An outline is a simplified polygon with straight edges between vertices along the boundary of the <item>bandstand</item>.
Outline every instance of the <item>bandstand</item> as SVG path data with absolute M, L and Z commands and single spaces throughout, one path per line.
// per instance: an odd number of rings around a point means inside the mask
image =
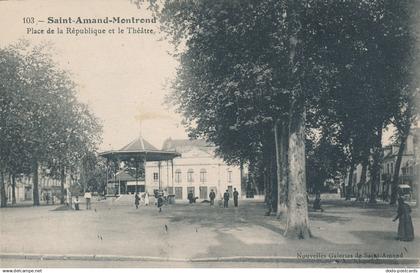
M 150 191 L 146 182 L 146 162 L 157 162 L 159 172 L 158 177 L 158 190 L 162 191 L 161 174 L 160 176 L 162 161 L 166 162 L 168 166 L 170 161 L 172 177 L 172 184 L 173 182 L 173 159 L 181 155 L 176 152 L 159 150 L 152 145 L 141 136 L 119 150 L 112 150 L 100 153 L 99 155 L 105 158 L 107 162 L 107 180 L 106 195 L 117 195 Z

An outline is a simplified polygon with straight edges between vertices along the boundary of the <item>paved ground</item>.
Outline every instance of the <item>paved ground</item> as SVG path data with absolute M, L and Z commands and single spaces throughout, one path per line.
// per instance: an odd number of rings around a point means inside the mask
M 164 207 L 163 213 L 159 213 L 154 206 L 135 209 L 130 196 L 118 200 L 110 199 L 98 202 L 94 202 L 90 211 L 83 210 L 79 211 L 62 210 L 60 206 L 51 206 L 8 208 L 0 210 L 0 253 L 5 254 L 13 253 L 63 255 L 113 255 L 114 262 L 94 262 L 105 266 L 124 263 L 144 267 L 144 262 L 136 261 L 137 257 L 157 257 L 169 260 L 167 265 L 175 264 L 197 266 L 208 265 L 208 261 L 200 263 L 200 259 L 224 257 L 232 257 L 234 264 L 227 262 L 218 263 L 235 266 L 247 261 L 247 257 L 260 258 L 249 263 L 287 267 L 289 258 L 310 259 L 310 256 L 320 258 L 332 266 L 341 259 L 361 255 L 362 261 L 375 260 L 377 256 L 401 256 L 405 259 L 414 259 L 419 257 L 419 246 L 418 239 L 412 242 L 402 242 L 395 240 L 397 227 L 397 222 L 392 222 L 396 209 L 381 205 L 374 207 L 368 207 L 343 201 L 328 201 L 324 206 L 325 212 L 310 212 L 311 228 L 313 238 L 306 240 L 291 240 L 283 237 L 284 223 L 273 216 L 264 216 L 264 206 L 261 202 L 249 201 L 242 201 L 239 208 L 224 209 L 203 204 L 188 205 L 184 203 Z M 16 266 L 28 264 L 28 260 L 12 259 L 3 257 L 0 261 L 0 267 L 10 266 L 11 261 L 19 261 Z M 419 212 L 416 208 L 413 213 L 413 220 L 416 234 L 420 234 L 420 226 L 415 224 L 420 222 Z M 117 259 L 131 255 L 133 260 L 122 262 Z M 56 266 L 56 261 L 44 261 L 46 265 Z M 148 260 L 149 267 L 154 267 L 154 260 Z M 75 265 L 84 261 L 66 261 Z M 45 264 L 39 260 L 35 262 Z

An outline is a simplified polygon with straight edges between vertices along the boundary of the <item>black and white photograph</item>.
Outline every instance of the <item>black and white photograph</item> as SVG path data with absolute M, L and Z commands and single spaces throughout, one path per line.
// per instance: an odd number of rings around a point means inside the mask
M 152 269 L 227 271 L 273 269 L 283 272 L 297 269 L 308 272 L 320 272 L 326 269 L 395 273 L 416 273 L 420 263 L 420 192 L 420 0 L 86 0 L 0 0 L 0 273 L 31 273 L 98 270 L 136 272 Z

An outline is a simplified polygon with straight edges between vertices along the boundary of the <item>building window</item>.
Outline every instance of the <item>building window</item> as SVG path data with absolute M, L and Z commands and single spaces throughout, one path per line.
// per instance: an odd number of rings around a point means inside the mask
M 229 168 L 227 172 L 227 179 L 228 183 L 232 183 L 232 172 Z
M 194 176 L 193 178 L 194 173 L 193 169 L 189 169 L 187 173 L 187 181 L 192 183 L 193 181 L 194 183 Z
M 175 173 L 175 182 L 177 183 L 181 183 L 182 181 L 182 173 L 180 169 L 177 169 Z
M 391 161 L 391 174 L 393 174 L 394 170 L 393 163 Z
M 206 169 L 201 169 L 200 172 L 200 182 L 203 183 L 207 182 L 207 173 Z
M 153 178 L 154 182 L 158 182 L 159 180 L 159 174 L 156 172 L 153 173 Z

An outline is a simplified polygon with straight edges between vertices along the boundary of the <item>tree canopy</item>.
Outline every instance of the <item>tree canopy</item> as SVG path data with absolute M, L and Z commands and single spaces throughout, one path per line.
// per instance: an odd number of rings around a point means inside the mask
M 38 184 L 38 171 L 40 166 L 46 170 L 46 174 L 55 177 L 63 176 L 65 172 L 76 171 L 82 158 L 90 151 L 95 151 L 96 147 L 100 140 L 101 127 L 96 119 L 90 112 L 87 106 L 77 101 L 76 94 L 76 85 L 70 78 L 69 73 L 59 68 L 48 52 L 48 45 L 31 46 L 27 41 L 21 41 L 8 47 L 0 49 L 0 136 L 2 140 L 0 144 L 0 172 L 12 174 L 33 173 L 33 181 L 34 205 L 39 205 Z M 2 205 L 5 205 L 5 196 L 2 196 Z
M 315 135 L 312 152 L 305 156 L 321 156 L 325 161 L 314 158 L 310 162 L 317 167 L 315 176 L 323 179 L 338 170 L 344 177 L 348 165 L 368 161 L 372 155 L 372 191 L 371 200 L 375 198 L 374 186 L 378 181 L 380 167 L 382 142 L 382 131 L 400 111 L 400 102 L 404 91 L 411 84 L 415 37 L 411 28 L 413 1 L 351 1 L 347 0 L 333 1 L 323 0 L 289 1 L 182 1 L 166 0 L 157 10 L 167 37 L 175 46 L 180 63 L 169 100 L 184 117 L 184 121 L 191 136 L 204 138 L 215 143 L 219 148 L 219 154 L 230 162 L 251 162 L 266 149 L 274 149 L 274 143 L 271 139 L 278 136 L 276 124 L 281 124 L 288 138 L 288 144 L 279 150 L 288 155 L 279 161 L 277 172 L 283 169 L 281 162 L 287 161 L 286 175 L 289 192 L 287 199 L 288 211 L 306 206 L 301 195 L 306 193 L 303 170 L 295 167 L 305 165 L 304 141 L 300 140 L 305 131 L 307 139 Z M 295 212 L 287 217 L 296 220 L 296 215 L 301 213 L 300 222 L 308 221 L 305 212 Z M 330 150 L 334 154 L 334 158 L 320 152 Z M 300 228 L 298 236 L 306 237 Z M 277 180 L 285 176 L 279 173 Z

